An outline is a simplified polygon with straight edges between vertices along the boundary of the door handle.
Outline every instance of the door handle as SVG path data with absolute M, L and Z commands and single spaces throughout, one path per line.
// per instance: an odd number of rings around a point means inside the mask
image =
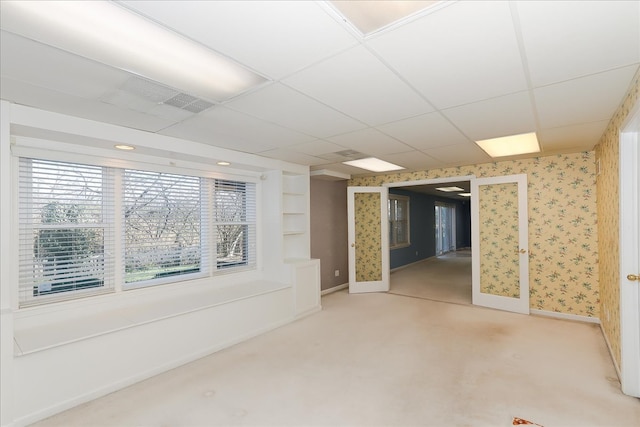
M 640 281 L 640 275 L 639 275 L 630 274 L 625 277 L 630 281 Z

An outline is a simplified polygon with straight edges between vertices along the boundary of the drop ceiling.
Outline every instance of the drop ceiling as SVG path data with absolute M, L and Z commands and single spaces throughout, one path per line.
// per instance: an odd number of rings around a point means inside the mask
M 10 22 L 2 20 L 0 97 L 16 103 L 310 166 L 312 170 L 329 170 L 356 176 L 367 171 L 343 165 L 341 153 L 353 151 L 416 170 L 466 165 L 494 161 L 472 141 L 537 131 L 543 155 L 591 150 L 599 140 L 640 67 L 640 1 L 449 1 L 366 36 L 354 29 L 328 1 L 124 1 L 117 4 L 229 58 L 262 76 L 266 83 L 230 99 L 190 110 L 147 99 L 130 89 L 139 83 L 134 75 L 8 31 Z M 181 94 L 185 88 L 169 88 Z M 188 93 L 198 99 L 203 94 Z

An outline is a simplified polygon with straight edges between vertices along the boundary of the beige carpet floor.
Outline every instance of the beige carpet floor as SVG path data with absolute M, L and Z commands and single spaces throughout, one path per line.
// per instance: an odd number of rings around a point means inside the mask
M 511 426 L 515 416 L 547 427 L 576 426 L 640 426 L 640 400 L 622 394 L 600 330 L 597 325 L 515 314 L 472 306 L 444 303 L 383 293 L 350 295 L 343 290 L 323 297 L 323 311 L 273 331 L 40 422 L 38 426 L 231 426 Z
M 441 256 L 428 259 L 394 271 L 390 274 L 390 292 L 395 294 L 414 297 L 461 304 L 472 304 L 472 290 L 471 285 L 472 279 L 471 250 L 461 250 Z

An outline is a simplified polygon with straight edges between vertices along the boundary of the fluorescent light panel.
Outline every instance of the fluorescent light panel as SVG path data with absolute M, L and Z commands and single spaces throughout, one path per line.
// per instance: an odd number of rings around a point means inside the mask
M 374 172 L 385 172 L 406 169 L 403 167 L 372 157 L 342 162 L 344 164 L 356 167 Z
M 373 33 L 385 27 L 410 16 L 420 11 L 433 6 L 442 1 L 402 1 L 398 0 L 392 1 L 377 0 L 373 1 L 343 1 L 337 0 L 330 2 L 344 17 L 364 35 Z
M 484 140 L 476 141 L 476 144 L 492 157 L 501 157 L 540 152 L 540 147 L 535 132 L 529 133 L 502 137 Z
M 449 187 L 439 187 L 435 189 L 444 192 L 451 192 L 464 191 L 464 189 L 459 187 L 453 186 Z
M 262 77 L 206 47 L 165 28 L 111 1 L 1 1 L 1 24 L 3 29 L 90 59 L 136 74 L 212 101 L 223 101 L 265 81 Z
M 471 193 L 459 193 L 458 196 L 469 197 L 471 197 Z

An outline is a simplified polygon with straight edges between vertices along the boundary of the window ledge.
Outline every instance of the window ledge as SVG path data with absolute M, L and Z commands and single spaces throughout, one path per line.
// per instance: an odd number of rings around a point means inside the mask
M 122 308 L 113 308 L 73 319 L 67 319 L 63 321 L 53 321 L 36 327 L 20 328 L 17 323 L 14 334 L 14 356 L 21 356 L 45 350 L 79 341 L 157 321 L 179 316 L 225 304 L 290 288 L 290 284 L 258 280 L 206 291 L 165 300 Z
M 405 243 L 407 244 L 402 244 L 394 246 L 392 246 L 389 248 L 390 250 L 399 249 L 409 247 L 412 245 L 409 243 Z

